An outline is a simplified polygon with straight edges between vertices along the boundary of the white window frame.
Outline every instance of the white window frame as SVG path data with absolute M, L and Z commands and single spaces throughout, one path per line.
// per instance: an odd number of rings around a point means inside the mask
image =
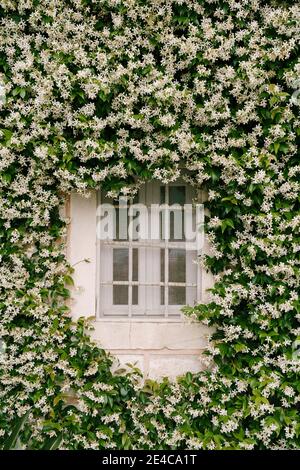
M 96 246 L 96 320 L 111 320 L 116 319 L 126 321 L 134 320 L 177 321 L 182 318 L 182 305 L 169 305 L 166 301 L 164 305 L 160 304 L 160 288 L 165 282 L 165 300 L 168 300 L 168 286 L 184 285 L 182 283 L 168 283 L 168 248 L 185 248 L 185 241 L 176 242 L 165 240 L 156 243 L 156 247 L 151 250 L 147 249 L 145 241 L 116 241 L 106 242 L 108 249 L 102 251 L 101 244 L 105 242 L 97 239 Z M 181 179 L 171 183 L 164 185 L 158 181 L 146 183 L 145 189 L 140 191 L 139 203 L 147 205 L 152 204 L 160 204 L 160 190 L 161 186 L 166 186 L 166 204 L 168 204 L 168 195 L 170 186 L 186 186 L 186 203 L 191 203 L 196 196 L 197 202 L 201 202 L 199 198 L 200 192 L 195 193 L 192 187 Z M 202 270 L 199 263 L 193 263 L 196 257 L 194 252 L 186 250 L 186 271 L 185 286 L 196 289 L 196 302 L 202 302 Z M 113 248 L 128 247 L 129 251 L 129 281 L 113 281 Z M 128 300 L 128 305 L 113 305 L 111 300 L 113 285 L 120 285 L 139 286 L 138 305 L 132 305 L 132 289 L 129 287 Z M 138 265 L 139 281 L 132 281 L 132 251 L 135 247 L 139 249 Z M 160 278 L 160 248 L 165 248 L 165 264 L 164 283 L 156 281 Z M 100 292 L 101 286 L 101 272 L 104 268 L 108 279 L 107 284 L 107 294 L 102 296 Z M 197 241 L 196 255 L 200 254 L 202 249 L 199 235 Z M 166 210 L 165 223 L 169 228 L 170 210 Z M 101 200 L 101 189 L 97 194 L 97 210 Z M 191 282 L 189 278 L 193 269 L 196 282 Z M 154 295 L 150 291 L 157 288 L 158 295 Z M 186 304 L 192 305 L 187 295 Z M 196 225 L 202 222 L 196 219 Z

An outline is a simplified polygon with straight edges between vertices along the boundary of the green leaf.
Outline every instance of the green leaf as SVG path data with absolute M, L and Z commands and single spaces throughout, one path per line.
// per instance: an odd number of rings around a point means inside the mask
M 142 114 L 134 114 L 132 117 L 137 120 L 142 120 L 144 117 L 144 115 Z
M 222 202 L 228 202 L 226 201 L 233 203 L 231 204 L 237 205 L 238 201 L 237 200 L 234 196 L 230 196 L 222 198 Z
M 281 143 L 277 142 L 273 144 L 273 146 L 276 156 L 280 148 L 280 144 Z
M 63 396 L 60 394 L 56 396 L 53 400 L 53 405 L 55 406 L 61 401 L 63 401 Z
M 247 349 L 247 345 L 246 347 L 245 345 L 241 343 L 238 343 L 234 345 L 234 348 L 236 352 L 241 352 L 246 350 Z
M 68 285 L 74 286 L 74 281 L 72 277 L 68 275 L 65 275 L 64 278 L 65 284 Z
M 125 397 L 126 396 L 128 392 L 127 388 L 123 387 L 120 388 L 120 393 L 122 397 Z
M 29 411 L 21 417 L 17 419 L 16 423 L 15 424 L 10 435 L 6 440 L 3 445 L 3 449 L 6 450 L 12 450 L 16 448 L 19 435 L 24 425 L 28 418 L 29 412 Z
M 48 438 L 44 443 L 42 449 L 45 450 L 54 450 L 58 449 L 63 439 L 63 437 L 62 433 L 61 433 L 56 436 L 51 437 L 53 438 Z
M 125 433 L 122 436 L 121 443 L 122 441 L 122 447 L 126 450 L 130 449 L 131 443 L 129 436 Z
M 229 219 L 224 219 L 221 224 L 221 229 L 223 234 L 224 233 L 227 227 L 234 228 L 234 224 L 233 220 Z

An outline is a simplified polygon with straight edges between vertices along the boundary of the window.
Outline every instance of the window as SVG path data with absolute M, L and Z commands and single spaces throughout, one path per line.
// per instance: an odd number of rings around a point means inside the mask
M 183 305 L 209 301 L 207 290 L 215 284 L 211 273 L 201 270 L 195 262 L 199 250 L 203 254 L 211 254 L 208 241 L 202 232 L 196 244 L 188 244 L 189 234 L 181 230 L 180 224 L 174 224 L 175 216 L 185 224 L 188 213 L 173 210 L 175 201 L 181 209 L 183 202 L 197 201 L 196 194 L 190 186 L 181 181 L 165 186 L 156 181 L 143 186 L 134 201 L 128 201 L 130 207 L 126 208 L 125 201 L 115 201 L 116 213 L 120 210 L 120 217 L 113 218 L 113 224 L 107 224 L 105 204 L 113 202 L 102 193 L 93 190 L 88 198 L 74 191 L 66 205 L 66 215 L 70 220 L 66 243 L 68 260 L 74 268 L 74 285 L 70 304 L 73 320 L 83 316 L 94 321 L 91 337 L 120 360 L 121 368 L 129 363 L 137 365 L 146 377 L 157 378 L 165 376 L 174 377 L 189 371 L 199 371 L 202 366 L 198 358 L 207 346 L 207 338 L 213 331 L 202 323 L 185 321 L 180 312 Z M 98 236 L 98 223 L 101 218 L 104 222 L 104 227 L 114 225 L 116 233 L 106 239 Z M 155 210 L 151 233 L 150 215 L 144 209 L 155 204 L 160 205 L 167 201 L 170 207 L 169 212 L 162 208 Z M 125 219 L 134 222 L 130 227 L 131 237 L 125 237 L 121 230 Z M 200 217 L 195 210 L 192 218 L 195 225 L 203 223 Z M 138 217 L 135 210 L 131 211 L 134 205 L 139 206 L 143 217 Z M 206 193 L 199 190 L 201 201 L 206 199 Z
M 99 191 L 98 200 L 97 220 L 101 226 L 97 239 L 97 317 L 148 317 L 178 318 L 181 314 L 181 307 L 187 304 L 192 305 L 201 299 L 201 270 L 196 261 L 201 247 L 201 240 L 199 228 L 202 219 L 195 207 L 196 194 L 188 184 L 179 182 L 165 185 L 155 181 L 144 185 L 134 199 L 114 201 Z M 190 236 L 196 234 L 194 241 L 190 243 Z

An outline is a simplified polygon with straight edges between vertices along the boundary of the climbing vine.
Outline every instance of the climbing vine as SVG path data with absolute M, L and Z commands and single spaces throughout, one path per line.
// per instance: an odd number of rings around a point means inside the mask
M 299 231 L 299 135 L 299 35 L 300 13 L 298 1 L 226 0 L 1 0 L 0 5 L 0 156 L 1 315 L 0 396 L 0 446 L 5 446 L 15 422 L 23 418 L 18 444 L 35 449 L 44 448 L 46 439 L 59 439 L 60 449 L 280 449 L 300 448 L 300 370 Z M 173 181 L 187 168 L 189 183 L 207 190 L 207 236 L 212 247 L 211 254 L 200 261 L 217 279 L 207 304 L 184 308 L 188 316 L 216 327 L 208 350 L 208 370 L 195 374 L 189 373 L 175 381 L 143 382 L 138 369 L 126 374 L 111 371 L 112 358 L 90 340 L 86 321 L 72 322 L 67 304 L 73 271 L 66 261 L 64 242 L 68 222 L 60 211 L 70 190 L 87 194 L 101 185 L 110 195 L 134 193 L 142 183 L 152 178 L 165 182 Z

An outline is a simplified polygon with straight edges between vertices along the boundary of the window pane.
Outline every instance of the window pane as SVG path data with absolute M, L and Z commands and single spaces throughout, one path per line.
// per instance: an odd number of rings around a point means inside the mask
M 114 285 L 113 288 L 113 304 L 116 305 L 128 305 L 128 286 L 126 285 Z
M 116 281 L 128 281 L 128 277 L 129 273 L 128 267 L 129 263 L 128 262 L 129 252 L 128 248 L 117 248 L 113 249 L 113 280 Z
M 164 239 L 165 227 L 164 228 L 165 220 L 165 216 L 164 211 L 160 211 L 159 215 L 160 231 L 160 239 Z M 160 186 L 160 204 L 165 204 L 166 189 L 165 186 Z
M 132 305 L 138 305 L 138 286 L 132 286 Z
M 138 281 L 138 248 L 133 248 L 132 251 L 132 256 L 133 260 L 132 267 L 132 281 Z
M 165 249 L 161 249 L 160 252 L 160 281 L 163 282 L 165 281 Z M 160 304 L 163 305 L 165 304 L 165 288 L 166 287 L 162 286 L 160 288 Z
M 184 211 L 182 210 L 170 211 L 170 240 L 184 240 Z M 181 206 L 184 206 L 186 199 L 186 190 L 185 186 L 170 186 L 169 191 L 169 205 L 178 204 Z
M 114 214 L 113 221 L 114 225 L 113 230 L 114 236 L 114 240 L 127 240 L 127 214 L 128 210 L 126 208 L 127 201 L 123 198 L 108 198 L 105 192 L 101 192 L 101 200 L 102 204 L 109 204 L 113 206 L 114 210 Z M 120 227 L 121 224 L 121 229 Z
M 160 267 L 161 273 L 160 278 L 161 282 L 164 282 L 165 280 L 165 249 L 161 249 L 160 252 Z
M 186 287 L 186 300 L 185 304 L 192 306 L 195 305 L 197 298 L 197 291 L 196 287 Z
M 116 203 L 117 207 L 116 208 L 116 239 L 119 240 L 128 240 L 128 225 L 129 221 L 128 212 L 128 208 L 129 202 L 127 198 L 120 198 Z
M 166 202 L 166 188 L 165 186 L 161 186 L 160 189 L 160 204 L 165 204 Z
M 170 236 L 170 241 L 183 241 L 185 240 L 184 233 L 184 212 L 182 208 L 177 208 L 179 209 L 170 209 L 170 228 L 169 232 Z
M 173 286 L 169 287 L 169 305 L 185 305 L 186 303 L 186 288 L 184 287 L 176 287 Z
M 160 289 L 160 304 L 163 305 L 165 304 L 165 288 L 163 285 Z
M 184 249 L 170 248 L 172 249 L 168 249 L 169 257 L 168 268 L 169 266 L 168 278 L 169 276 L 169 282 L 175 282 L 186 283 L 186 253 Z M 169 286 L 168 290 L 169 294 L 168 296 L 169 298 L 168 305 L 184 305 L 186 302 L 186 286 Z M 165 282 L 165 250 L 161 248 L 160 253 L 160 274 L 161 282 Z M 160 301 L 161 305 L 165 305 L 165 288 L 163 285 L 160 290 Z
M 175 209 L 170 207 L 169 218 L 169 238 L 171 241 L 178 240 L 184 240 L 184 214 L 183 207 L 186 201 L 186 186 L 169 186 L 168 190 L 169 192 L 169 206 L 176 204 L 182 206 L 182 209 Z M 165 215 L 163 211 L 161 211 L 160 216 L 160 238 L 163 239 L 165 238 Z M 160 204 L 166 204 L 166 192 L 167 190 L 165 186 L 160 186 Z
M 176 204 L 184 205 L 186 200 L 185 191 L 185 186 L 170 186 L 169 189 L 169 205 Z
M 139 194 L 136 194 L 133 199 L 125 197 L 120 197 L 119 199 L 113 200 L 111 198 L 110 203 L 115 204 L 116 222 L 115 240 L 128 240 L 128 230 L 130 221 L 129 214 L 129 207 L 132 203 L 137 204 L 139 200 Z M 133 239 L 138 239 L 137 234 Z M 138 214 L 134 217 L 134 218 L 138 218 Z
M 186 253 L 184 249 L 175 249 L 171 248 L 173 249 L 169 249 L 169 282 L 186 282 Z
M 138 273 L 138 255 L 139 253 L 137 248 L 133 248 L 132 251 L 133 262 L 132 267 L 132 279 L 133 281 L 137 281 L 139 280 Z M 138 295 L 139 287 L 137 286 L 132 286 L 132 305 L 138 305 Z

